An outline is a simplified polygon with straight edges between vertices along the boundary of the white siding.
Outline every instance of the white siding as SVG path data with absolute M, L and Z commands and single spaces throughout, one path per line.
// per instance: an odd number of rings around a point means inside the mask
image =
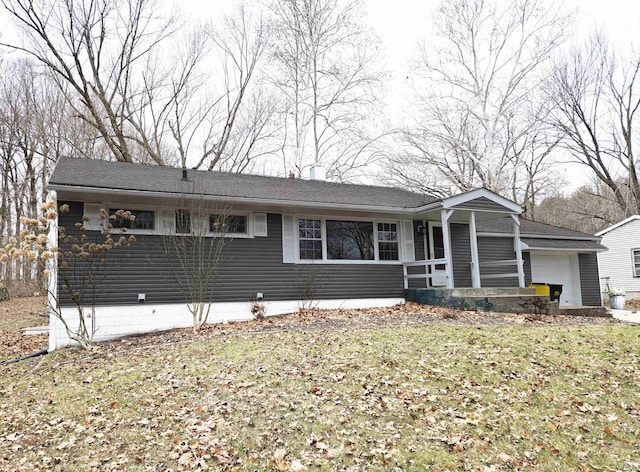
M 606 289 L 605 284 L 606 277 L 609 277 L 609 283 L 611 287 L 622 288 L 629 292 L 640 292 L 640 277 L 634 277 L 633 273 L 631 249 L 640 248 L 640 219 L 635 219 L 602 235 L 602 243 L 608 250 L 598 254 L 598 260 L 602 289 Z

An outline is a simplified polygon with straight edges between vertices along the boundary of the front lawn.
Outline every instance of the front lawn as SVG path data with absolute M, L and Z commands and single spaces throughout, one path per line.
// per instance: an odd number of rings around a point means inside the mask
M 343 328 L 245 333 L 240 330 L 215 332 L 190 338 L 158 337 L 155 343 L 138 343 L 128 340 L 102 344 L 89 353 L 71 348 L 2 368 L 0 376 L 0 469 L 5 470 L 175 470 L 197 468 L 256 470 L 593 470 L 637 470 L 640 466 L 640 327 L 614 324 L 574 326 L 558 325 L 478 325 L 435 324 L 416 327 L 375 327 L 363 330 Z

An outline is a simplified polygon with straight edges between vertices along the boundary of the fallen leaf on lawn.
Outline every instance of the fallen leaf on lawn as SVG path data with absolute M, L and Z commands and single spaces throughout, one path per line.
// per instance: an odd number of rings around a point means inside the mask
M 293 472 L 302 472 L 307 470 L 307 467 L 302 464 L 299 460 L 293 460 L 291 463 L 290 467 L 290 471 Z
M 284 459 L 286 452 L 284 449 L 277 449 L 274 453 L 274 467 L 276 470 L 283 471 L 288 471 L 289 469 L 289 465 Z

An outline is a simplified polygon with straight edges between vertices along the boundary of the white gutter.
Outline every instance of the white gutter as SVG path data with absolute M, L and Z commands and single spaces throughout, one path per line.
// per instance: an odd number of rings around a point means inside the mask
M 561 236 L 546 235 L 527 233 L 521 233 L 520 236 L 521 239 L 539 239 L 562 240 L 579 240 L 595 242 L 601 242 L 601 238 L 597 237 L 581 236 L 569 236 L 565 235 Z M 477 236 L 490 237 L 514 237 L 513 233 L 482 232 L 477 232 Z

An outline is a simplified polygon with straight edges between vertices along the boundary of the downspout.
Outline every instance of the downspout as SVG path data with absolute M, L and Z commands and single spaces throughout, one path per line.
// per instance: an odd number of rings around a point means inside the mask
M 58 308 L 57 291 L 58 265 L 58 261 L 57 252 L 53 252 L 53 257 L 47 260 L 49 271 L 47 292 L 48 304 L 50 312 L 49 317 L 49 351 L 53 351 L 57 348 L 56 325 L 56 317 L 52 315 L 51 311 Z M 56 211 L 58 215 L 55 220 L 50 220 L 49 224 L 48 239 L 48 248 L 50 249 L 58 247 L 58 224 L 60 216 L 57 199 L 57 192 L 52 189 L 49 193 L 51 201 L 54 202 Z

